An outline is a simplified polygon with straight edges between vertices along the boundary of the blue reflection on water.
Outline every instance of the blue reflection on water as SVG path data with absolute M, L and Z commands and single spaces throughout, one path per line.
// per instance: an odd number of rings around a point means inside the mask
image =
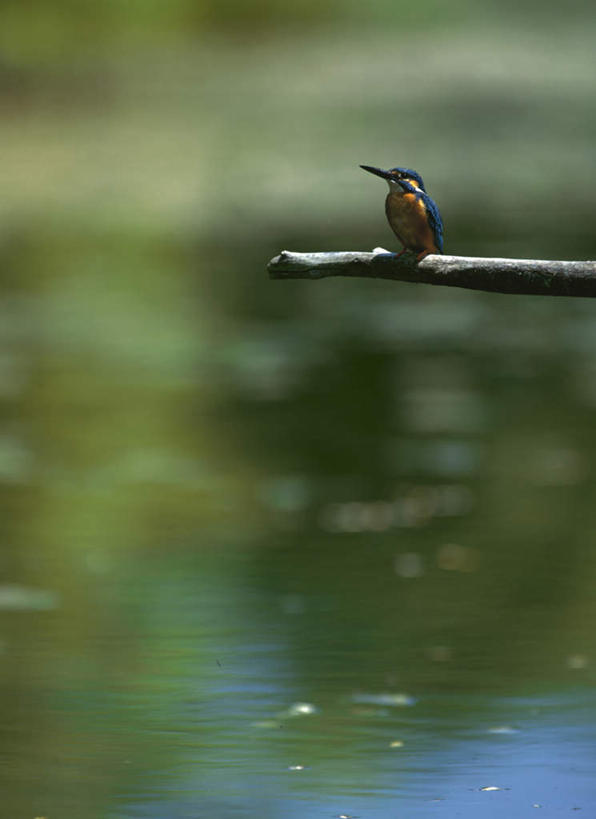
M 340 747 L 336 756 L 300 771 L 289 771 L 281 754 L 256 767 L 247 757 L 221 760 L 223 768 L 197 786 L 191 773 L 187 782 L 172 785 L 168 794 L 162 792 L 156 805 L 154 792 L 112 816 L 191 817 L 214 815 L 221 817 L 243 816 L 328 817 L 344 815 L 366 817 L 417 816 L 503 817 L 526 817 L 537 809 L 537 817 L 567 815 L 574 810 L 589 810 L 596 794 L 593 771 L 594 730 L 590 722 L 596 702 L 593 692 L 576 692 L 546 699 L 538 697 L 499 703 L 515 720 L 519 733 L 496 740 L 480 728 L 478 735 L 445 744 L 440 735 L 440 726 L 418 725 L 417 749 L 377 753 L 373 768 L 365 756 L 345 755 Z

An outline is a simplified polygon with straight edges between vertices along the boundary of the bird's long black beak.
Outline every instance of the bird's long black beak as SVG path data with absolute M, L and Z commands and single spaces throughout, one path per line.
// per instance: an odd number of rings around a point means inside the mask
M 366 171 L 376 175 L 382 178 L 387 179 L 391 178 L 390 172 L 376 167 L 364 165 L 359 166 Z

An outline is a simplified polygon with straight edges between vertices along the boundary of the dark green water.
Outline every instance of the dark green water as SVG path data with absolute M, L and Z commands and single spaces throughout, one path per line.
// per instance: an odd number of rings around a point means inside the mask
M 596 599 L 594 429 L 596 408 L 595 305 L 582 301 L 502 297 L 381 282 L 270 283 L 256 261 L 248 272 L 255 297 L 237 303 L 244 276 L 229 270 L 232 289 L 214 281 L 208 301 L 193 292 L 193 247 L 169 247 L 140 290 L 119 284 L 118 270 L 135 256 L 113 253 L 107 266 L 72 276 L 73 247 L 63 239 L 46 250 L 55 275 L 32 290 L 14 282 L 7 286 L 3 357 L 4 424 L 2 470 L 3 585 L 0 589 L 3 662 L 3 800 L 12 819 L 27 817 L 494 816 L 560 815 L 593 805 Z M 82 251 L 91 259 L 99 247 L 89 244 Z

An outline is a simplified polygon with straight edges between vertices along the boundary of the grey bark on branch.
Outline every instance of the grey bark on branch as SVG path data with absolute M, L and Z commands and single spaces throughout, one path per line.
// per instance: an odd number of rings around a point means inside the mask
M 391 279 L 398 281 L 450 286 L 507 294 L 596 297 L 596 261 L 559 261 L 438 255 L 430 255 L 418 262 L 414 253 L 407 253 L 398 258 L 380 247 L 371 252 L 350 251 L 305 253 L 283 251 L 268 263 L 270 279 L 317 279 L 336 276 Z

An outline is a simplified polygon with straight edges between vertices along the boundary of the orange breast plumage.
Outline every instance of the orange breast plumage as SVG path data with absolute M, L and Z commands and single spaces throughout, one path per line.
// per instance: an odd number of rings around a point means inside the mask
M 404 247 L 418 253 L 433 253 L 440 252 L 436 245 L 435 235 L 430 226 L 426 207 L 422 198 L 417 194 L 410 192 L 399 193 L 391 192 L 386 199 L 386 215 L 392 229 Z

